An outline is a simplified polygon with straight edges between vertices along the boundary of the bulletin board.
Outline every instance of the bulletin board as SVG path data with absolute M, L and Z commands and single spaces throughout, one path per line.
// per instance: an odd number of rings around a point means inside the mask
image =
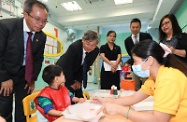
M 45 45 L 44 56 L 49 57 L 55 57 L 60 56 L 63 52 L 64 50 L 62 42 L 55 36 L 47 32 L 44 33 L 48 36 L 47 37 L 46 44 Z

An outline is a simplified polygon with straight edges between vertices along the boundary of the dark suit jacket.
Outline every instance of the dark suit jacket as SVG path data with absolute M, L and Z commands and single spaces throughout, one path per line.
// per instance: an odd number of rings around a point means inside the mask
M 17 76 L 19 71 L 22 67 L 23 60 L 24 56 L 24 41 L 23 22 L 23 18 L 16 18 L 14 19 L 10 19 L 0 20 L 0 82 L 2 82 L 13 78 L 13 76 Z M 39 73 L 41 69 L 42 63 L 44 56 L 43 56 L 46 39 L 46 35 L 41 31 L 36 33 L 35 34 L 32 44 L 33 49 L 34 67 L 34 80 L 36 80 Z
M 131 56 L 131 66 L 133 63 L 132 56 L 131 55 L 131 51 L 134 46 L 134 43 L 132 39 L 131 35 L 125 39 L 124 42 L 126 50 L 129 56 Z M 140 41 L 142 41 L 148 39 L 152 39 L 151 35 L 147 33 L 141 33 L 141 31 L 139 37 L 140 35 L 139 40 Z
M 67 50 L 60 58 L 57 62 L 57 65 L 61 66 L 65 75 L 66 80 L 65 84 L 68 89 L 72 89 L 70 87 L 73 83 L 74 85 L 74 80 L 76 80 L 80 82 L 82 82 L 83 78 L 83 71 L 81 63 L 82 61 L 83 49 L 82 40 L 77 40 L 69 46 Z M 97 46 L 94 50 L 87 54 L 87 70 L 88 72 L 89 68 L 93 63 L 97 56 L 99 52 L 99 48 Z

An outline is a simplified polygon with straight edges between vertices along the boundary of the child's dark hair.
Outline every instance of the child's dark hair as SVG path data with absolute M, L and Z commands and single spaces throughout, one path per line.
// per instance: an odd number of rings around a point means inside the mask
M 42 76 L 43 80 L 50 85 L 50 84 L 54 82 L 53 81 L 55 77 L 56 76 L 60 76 L 62 72 L 63 72 L 61 67 L 57 65 L 48 65 L 48 66 L 44 68 Z
M 141 41 L 141 42 L 134 46 L 131 52 L 137 56 L 143 59 L 145 59 L 150 56 L 154 57 L 157 61 L 159 64 L 164 65 L 167 67 L 172 67 L 178 69 L 182 72 L 187 76 L 187 65 L 183 62 L 178 59 L 174 54 L 168 54 L 167 57 L 164 57 L 165 52 L 160 45 L 156 42 L 152 40 L 148 39 L 148 40 Z
M 131 59 L 129 59 L 124 63 L 131 64 Z

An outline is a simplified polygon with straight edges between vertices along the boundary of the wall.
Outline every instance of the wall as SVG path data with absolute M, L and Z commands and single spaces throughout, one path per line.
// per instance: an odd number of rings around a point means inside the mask
M 126 25 L 122 26 L 113 26 L 102 28 L 101 27 L 100 34 L 100 45 L 102 45 L 106 43 L 107 42 L 106 35 L 109 30 L 115 30 L 117 33 L 117 35 L 115 43 L 121 47 L 122 53 L 123 54 L 127 54 L 125 49 L 124 42 L 125 38 L 129 36 L 131 34 L 130 32 L 129 25 Z M 59 35 L 59 38 L 62 42 L 64 46 L 64 51 L 66 51 L 70 44 L 76 40 L 79 39 L 81 39 L 84 32 L 79 30 L 71 29 L 70 30 L 76 34 L 75 39 L 71 40 L 72 41 L 67 41 L 67 30 L 69 29 L 65 29 L 60 26 L 54 22 L 50 21 L 48 22 L 43 30 L 43 31 L 48 32 L 55 35 L 55 34 L 54 28 L 57 28 L 59 32 L 58 37 Z M 186 5 L 187 7 L 187 0 L 184 0 L 183 4 L 181 6 L 175 14 L 181 27 L 183 27 L 186 23 L 187 25 L 187 19 L 186 15 L 187 11 Z M 42 88 L 47 85 L 42 81 L 41 72 L 36 83 L 36 89 L 38 88 Z M 157 41 L 158 39 L 158 31 L 155 27 L 147 31 L 153 36 L 153 39 Z M 12 18 L 14 16 L 10 16 L 10 14 L 7 8 L 6 12 L 1 12 L 3 13 L 3 17 L 0 17 L 0 19 L 8 18 Z M 60 57 L 46 57 L 44 58 L 48 60 L 52 63 Z M 127 56 L 122 59 L 125 62 L 129 57 L 130 56 Z M 145 32 L 147 28 L 142 28 L 141 31 L 144 32 Z M 43 62 L 43 66 L 41 71 L 43 71 L 43 68 L 46 66 Z M 18 9 L 19 13 L 21 13 L 22 10 Z M 93 77 L 94 76 L 91 76 L 91 80 Z M 21 14 L 18 15 L 21 16 Z M 100 62 L 101 64 L 101 61 Z
M 48 32 L 54 35 L 56 34 L 54 30 L 54 28 L 57 28 L 58 30 L 58 37 L 59 39 L 62 43 L 64 47 L 64 51 L 63 54 L 66 51 L 70 44 L 74 42 L 76 40 L 81 38 L 80 34 L 81 35 L 82 35 L 82 31 L 80 31 L 72 29 L 64 29 L 63 27 L 63 29 L 58 26 L 59 25 L 54 25 L 50 23 L 47 23 L 44 29 L 43 30 L 44 32 Z M 45 87 L 47 84 L 43 81 L 42 77 L 42 73 L 43 69 L 48 65 L 45 64 L 45 60 L 51 61 L 50 62 L 50 64 L 54 64 L 54 62 L 55 62 L 59 59 L 60 55 L 59 57 L 44 57 L 44 60 L 41 71 L 38 77 L 38 80 L 36 82 L 35 89 L 37 89 Z M 75 33 L 75 38 L 72 40 L 67 41 L 69 40 L 67 40 L 68 36 L 68 32 L 70 31 L 74 33 Z M 94 76 L 92 75 L 87 78 L 92 79 L 93 79 L 92 77 Z
M 43 30 L 45 32 L 47 32 L 55 36 L 56 34 L 56 30 L 55 32 L 54 28 L 58 29 L 58 37 L 59 39 L 62 43 L 64 48 L 64 52 L 65 52 L 71 43 L 78 39 L 82 38 L 82 36 L 83 32 L 78 30 L 72 29 L 71 30 L 70 28 L 71 32 L 75 33 L 75 38 L 73 40 L 69 41 L 67 41 L 68 35 L 68 30 L 70 29 L 67 29 L 63 28 L 59 25 L 56 23 L 55 22 L 53 18 L 55 18 L 52 14 L 49 18 L 48 16 L 48 21 L 49 21 L 46 25 Z M 13 15 L 16 15 L 14 16 L 10 16 L 10 13 L 9 8 L 10 8 L 8 4 L 3 5 L 2 13 L 2 17 L 0 17 L 0 19 L 11 18 L 19 17 L 23 17 L 21 13 L 23 12 L 22 8 L 16 8 L 18 9 L 13 12 Z M 37 89 L 45 87 L 47 84 L 43 81 L 42 77 L 42 73 L 43 69 L 47 66 L 45 63 L 46 62 L 43 62 L 42 68 L 35 85 L 35 89 Z M 49 63 L 52 64 L 60 58 L 58 57 L 44 57 L 44 61 L 47 60 L 51 62 Z M 20 2 L 17 2 L 16 4 L 17 6 L 21 6 Z M 92 76 L 91 78 L 93 79 Z
M 117 34 L 115 42 L 116 45 L 120 46 L 121 50 L 121 53 L 124 55 L 128 55 L 123 57 L 122 58 L 123 63 L 124 62 L 130 58 L 127 53 L 125 48 L 124 41 L 130 34 L 131 36 L 131 32 L 121 33 L 117 33 L 117 31 L 115 30 Z M 104 32 L 106 33 L 102 32 L 104 33 L 100 35 L 100 45 L 105 45 L 107 42 L 107 32 L 110 30 L 106 31 Z M 102 60 L 100 57 L 100 70 L 102 65 Z
M 124 44 L 124 40 L 132 33 L 128 32 L 126 33 L 117 33 L 115 44 L 121 47 L 122 54 L 127 54 L 126 51 Z M 101 34 L 100 37 L 100 45 L 103 45 L 107 43 L 107 39 L 106 35 L 108 34 L 103 33 L 105 34 Z
M 187 23 L 187 15 L 186 17 L 187 13 L 187 6 L 186 8 L 187 4 L 187 0 L 184 0 L 181 6 L 175 14 L 179 23 L 179 24 L 182 29 Z M 185 27 L 185 32 L 187 32 L 187 30 Z
M 43 30 L 45 32 L 47 32 L 53 35 L 56 35 L 56 33 L 54 29 L 54 28 L 58 29 L 58 37 L 59 39 L 62 43 L 65 49 L 66 38 L 67 40 L 67 35 L 65 30 L 58 27 L 48 22 Z M 45 64 L 45 60 L 51 61 L 50 62 L 51 65 L 52 63 L 53 65 L 54 61 L 58 60 L 59 57 L 44 57 L 44 60 L 41 71 L 38 77 L 38 80 L 36 81 L 35 88 L 36 89 L 42 88 L 47 85 L 43 80 L 42 77 L 42 73 L 43 69 L 48 65 Z

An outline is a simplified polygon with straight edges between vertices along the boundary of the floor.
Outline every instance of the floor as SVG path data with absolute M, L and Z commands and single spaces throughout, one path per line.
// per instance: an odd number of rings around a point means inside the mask
M 92 82 L 88 82 L 87 87 L 85 90 L 83 87 L 83 91 L 91 91 L 96 89 L 100 89 L 100 86 L 99 85 Z

